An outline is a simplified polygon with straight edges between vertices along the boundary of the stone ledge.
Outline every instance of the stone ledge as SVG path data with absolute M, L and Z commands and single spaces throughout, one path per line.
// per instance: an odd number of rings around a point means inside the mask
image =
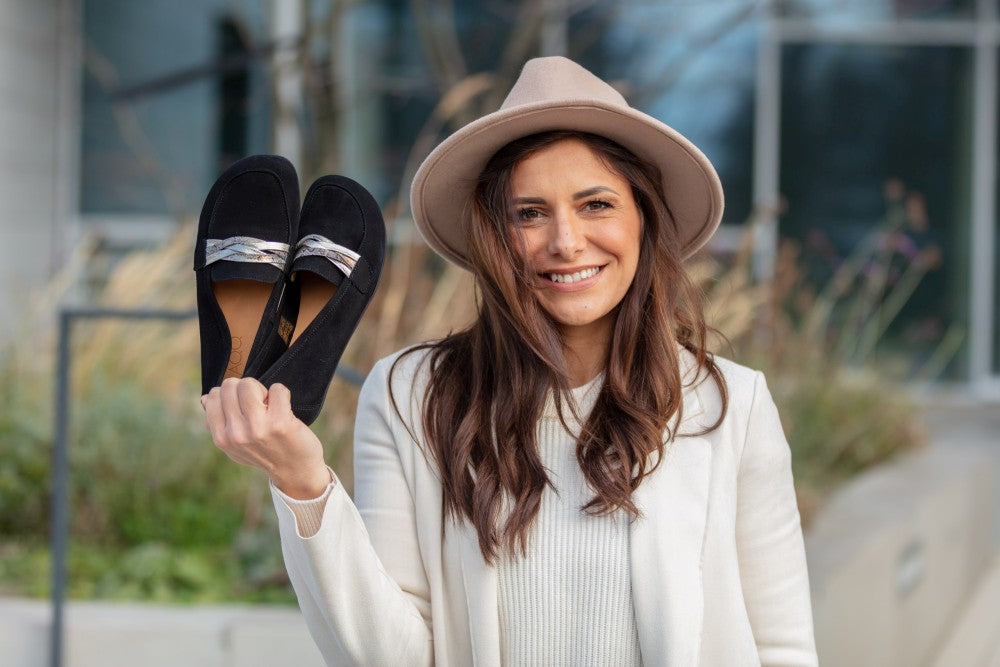
M 821 664 L 889 667 L 925 664 L 946 640 L 954 618 L 967 603 L 993 554 L 996 478 L 994 461 L 982 448 L 932 447 L 863 473 L 849 483 L 823 508 L 806 537 L 818 651 Z
M 293 607 L 224 605 L 166 606 L 138 603 L 71 601 L 66 606 L 64 655 L 66 667 L 174 667 L 178 665 L 198 665 L 202 667 L 270 667 L 274 665 L 323 666 L 323 661 L 309 634 L 299 610 Z M 0 653 L 3 663 L 25 667 L 42 667 L 49 665 L 50 617 L 48 600 L 5 599 L 0 601 Z
M 946 642 L 933 663 L 933 667 L 952 667 L 956 665 L 1000 667 L 1000 638 L 997 634 L 997 619 L 1000 614 L 1000 554 L 994 560 L 968 605 L 958 618 Z

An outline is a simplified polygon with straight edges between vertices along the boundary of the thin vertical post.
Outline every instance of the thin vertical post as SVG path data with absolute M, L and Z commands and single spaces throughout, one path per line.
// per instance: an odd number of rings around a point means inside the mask
M 970 267 L 969 340 L 968 371 L 969 379 L 974 387 L 985 385 L 994 374 L 992 344 L 996 331 L 996 315 L 994 311 L 994 299 L 996 287 L 996 257 L 995 250 L 996 202 L 997 94 L 997 46 L 995 30 L 996 10 L 993 0 L 979 0 L 977 7 L 978 17 L 975 51 L 973 97 L 973 144 L 971 228 L 969 238 Z
M 274 84 L 274 112 L 273 141 L 275 152 L 286 157 L 294 164 L 300 164 L 302 155 L 302 135 L 298 122 L 298 115 L 302 107 L 303 93 L 303 76 L 300 61 L 300 49 L 289 47 L 303 36 L 304 8 L 302 0 L 270 0 L 271 31 L 275 44 L 282 47 L 275 50 L 271 59 Z
M 53 453 L 51 546 L 52 574 L 52 616 L 50 650 L 50 667 L 62 667 L 65 588 L 66 584 L 66 557 L 69 521 L 69 498 L 68 461 L 69 387 L 70 375 L 69 368 L 72 313 L 63 310 L 59 314 L 57 374 L 55 393 L 55 433 Z
M 754 130 L 753 199 L 754 209 L 754 250 L 753 273 L 756 280 L 764 282 L 770 281 L 774 274 L 778 241 L 778 224 L 780 155 L 781 69 L 781 52 L 782 44 L 775 20 L 773 3 L 766 2 L 758 51 Z
M 566 56 L 568 49 L 568 3 L 564 0 L 545 0 L 543 19 L 540 34 L 540 50 L 542 56 Z

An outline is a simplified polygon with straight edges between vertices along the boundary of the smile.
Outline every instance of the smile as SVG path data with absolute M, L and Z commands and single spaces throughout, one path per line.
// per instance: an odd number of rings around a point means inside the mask
M 599 273 L 602 267 L 594 267 L 571 273 L 562 274 L 558 273 L 548 273 L 544 275 L 551 281 L 565 284 L 569 284 L 578 282 L 594 276 Z

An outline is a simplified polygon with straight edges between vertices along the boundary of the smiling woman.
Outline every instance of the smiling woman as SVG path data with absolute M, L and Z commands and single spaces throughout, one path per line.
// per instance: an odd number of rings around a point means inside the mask
M 712 235 L 722 216 L 721 184 L 706 157 L 673 129 L 634 109 L 610 86 L 564 57 L 529 60 L 501 109 L 459 130 L 434 150 L 417 171 L 411 195 L 415 223 L 436 252 L 472 273 L 481 296 L 479 316 L 468 329 L 403 351 L 376 363 L 361 392 L 355 429 L 355 499 L 316 461 L 323 448 L 307 428 L 277 414 L 247 427 L 254 439 L 219 444 L 256 461 L 270 473 L 286 565 L 314 639 L 330 664 L 471 665 L 816 665 L 808 581 L 787 445 L 763 375 L 708 353 L 701 301 L 682 263 Z M 243 379 L 222 385 L 221 407 L 238 425 L 247 413 L 260 416 L 267 391 Z

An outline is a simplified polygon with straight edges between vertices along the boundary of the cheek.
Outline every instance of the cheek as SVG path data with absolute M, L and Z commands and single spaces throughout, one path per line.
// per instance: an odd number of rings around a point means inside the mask
M 516 247 L 520 248 L 523 257 L 529 266 L 533 266 L 535 259 L 544 251 L 545 245 L 545 240 L 543 235 L 538 229 L 526 229 L 522 228 L 519 233 L 520 239 Z
M 625 264 L 634 266 L 638 260 L 642 239 L 641 230 L 634 228 L 623 228 L 616 236 L 614 240 L 614 246 L 617 254 Z

